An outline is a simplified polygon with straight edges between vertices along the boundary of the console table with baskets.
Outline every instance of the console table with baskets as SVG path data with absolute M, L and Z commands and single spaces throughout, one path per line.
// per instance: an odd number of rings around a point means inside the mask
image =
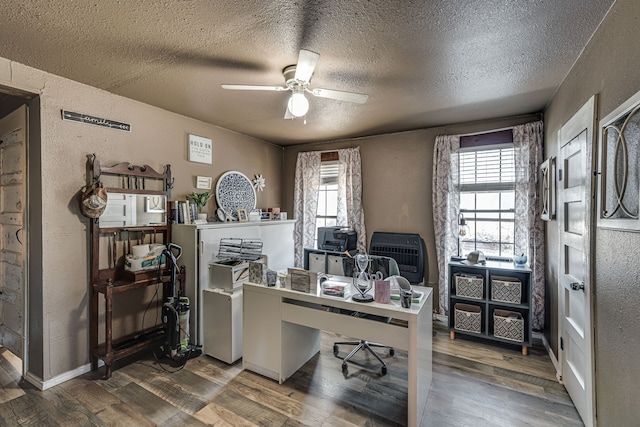
M 486 265 L 452 261 L 449 265 L 449 322 L 450 338 L 455 339 L 456 334 L 468 335 L 521 346 L 523 356 L 528 354 L 528 349 L 532 344 L 532 299 L 531 270 L 527 267 L 519 267 L 510 262 L 497 262 L 487 261 Z

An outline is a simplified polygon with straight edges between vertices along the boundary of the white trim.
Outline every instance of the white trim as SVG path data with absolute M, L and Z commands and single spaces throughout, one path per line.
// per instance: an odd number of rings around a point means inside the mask
M 534 331 L 533 336 L 539 335 L 544 347 L 547 351 L 547 352 L 556 371 L 556 377 L 560 383 L 562 383 L 561 378 L 559 363 L 544 334 L 536 332 Z
M 89 363 L 72 370 L 64 373 L 48 380 L 44 381 L 40 378 L 29 372 L 23 378 L 36 387 L 40 390 L 43 391 L 63 383 L 67 381 L 82 375 L 91 371 L 91 363 Z M 104 363 L 101 359 L 98 362 L 98 368 L 102 367 Z

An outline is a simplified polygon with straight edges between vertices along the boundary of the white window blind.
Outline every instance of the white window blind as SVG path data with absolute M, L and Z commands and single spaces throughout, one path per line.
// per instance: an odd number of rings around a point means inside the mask
M 339 166 L 339 161 L 324 161 L 321 164 L 320 173 L 321 185 L 331 184 L 337 184 L 338 180 Z
M 514 147 L 509 147 L 476 151 L 463 151 L 459 153 L 460 183 L 460 189 L 464 192 L 495 191 L 500 190 L 510 190 L 515 188 L 515 176 Z

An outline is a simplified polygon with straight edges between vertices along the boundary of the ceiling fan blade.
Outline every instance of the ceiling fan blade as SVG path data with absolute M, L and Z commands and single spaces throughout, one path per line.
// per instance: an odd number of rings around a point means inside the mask
M 351 102 L 361 104 L 365 103 L 368 99 L 368 95 L 349 92 L 326 89 L 315 88 L 311 91 L 314 96 L 319 97 L 332 99 Z
M 250 85 L 228 84 L 223 84 L 220 86 L 224 89 L 235 90 L 250 90 L 273 91 L 285 91 L 290 89 L 288 87 L 274 86 Z
M 294 78 L 297 80 L 309 83 L 312 76 L 320 55 L 314 52 L 305 49 L 301 49 L 299 53 L 299 57 L 296 66 L 296 70 Z

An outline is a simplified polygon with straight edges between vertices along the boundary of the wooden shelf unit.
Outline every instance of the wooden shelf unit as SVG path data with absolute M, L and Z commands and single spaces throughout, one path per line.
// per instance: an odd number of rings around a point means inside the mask
M 124 270 L 125 255 L 131 252 L 132 244 L 150 243 L 167 244 L 171 242 L 171 226 L 169 216 L 169 207 L 170 189 L 172 184 L 170 166 L 166 166 L 163 173 L 159 173 L 148 166 L 134 166 L 127 163 L 121 163 L 111 167 L 102 167 L 94 154 L 89 160 L 92 183 L 102 182 L 102 179 L 110 179 L 117 184 L 110 187 L 105 185 L 108 194 L 128 194 L 146 196 L 167 196 L 163 222 L 151 225 L 129 225 L 100 227 L 100 218 L 92 219 L 90 223 L 91 246 L 90 277 L 91 284 L 90 333 L 92 371 L 98 369 L 98 360 L 103 360 L 105 367 L 105 380 L 111 377 L 113 363 L 149 348 L 161 345 L 164 339 L 164 325 L 157 325 L 129 333 L 113 339 L 113 307 L 115 295 L 155 285 L 162 285 L 162 302 L 170 289 L 171 281 L 168 268 L 144 270 L 135 272 Z M 182 296 L 185 275 L 184 266 L 177 272 L 178 290 Z M 101 313 L 104 314 L 104 341 L 100 342 L 99 327 Z M 104 296 L 104 310 L 100 312 L 100 295 Z M 153 181 L 156 189 L 146 187 Z
M 529 348 L 532 344 L 532 295 L 531 270 L 527 267 L 516 267 L 512 262 L 497 262 L 487 261 L 486 265 L 478 264 L 473 265 L 453 261 L 448 264 L 449 272 L 449 324 L 450 338 L 455 339 L 456 334 L 468 335 L 505 343 L 521 346 L 522 354 L 527 356 Z M 494 336 L 494 313 L 496 309 L 520 313 L 524 321 L 523 341 L 519 342 Z M 521 297 L 519 303 L 514 303 L 492 300 L 491 279 L 496 276 L 508 277 L 519 280 L 521 284 Z M 479 333 L 459 329 L 455 328 L 455 315 L 454 308 L 456 303 L 463 303 L 481 308 L 481 329 Z M 473 298 L 457 295 L 455 283 L 455 273 L 465 273 L 481 275 L 483 279 L 482 298 Z

